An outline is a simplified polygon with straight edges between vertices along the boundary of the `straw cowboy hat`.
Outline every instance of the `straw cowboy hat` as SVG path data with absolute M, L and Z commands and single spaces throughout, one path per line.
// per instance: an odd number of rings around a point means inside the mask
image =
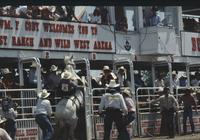
M 5 75 L 6 74 L 10 74 L 11 73 L 9 69 L 8 68 L 4 68 L 6 69 L 3 69 L 3 74 Z
M 30 67 L 37 67 L 37 64 L 34 62 L 33 61 Z
M 121 92 L 124 94 L 128 95 L 130 98 L 132 96 L 131 93 L 130 89 L 126 88 Z
M 52 72 L 57 71 L 58 67 L 54 65 L 52 65 L 50 71 L 54 71 Z
M 119 70 L 125 70 L 124 66 L 120 66 L 122 67 L 119 67 Z
M 72 78 L 72 74 L 70 72 L 66 71 L 62 73 L 61 76 L 62 79 L 71 79 Z
M 105 70 L 111 71 L 109 67 L 110 66 L 104 66 L 103 69 L 103 71 L 107 71 Z
M 115 88 L 120 86 L 120 84 L 117 84 L 115 80 L 113 79 L 109 81 L 111 82 L 110 83 L 105 85 L 109 88 Z
M 50 95 L 49 91 L 48 93 L 46 89 L 43 89 L 39 94 L 39 98 L 43 98 L 42 99 L 46 98 Z

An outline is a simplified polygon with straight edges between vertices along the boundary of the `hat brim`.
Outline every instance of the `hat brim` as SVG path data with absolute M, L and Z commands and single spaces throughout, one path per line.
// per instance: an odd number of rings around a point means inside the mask
M 54 68 L 56 69 L 49 69 L 52 71 L 57 71 L 58 68 Z
M 4 118 L 0 120 L 0 124 L 4 123 L 4 122 L 8 119 Z
M 45 98 L 49 97 L 50 93 L 48 91 L 46 95 L 47 96 L 42 96 L 42 91 L 39 95 L 39 98 L 45 99 Z
M 111 86 L 108 84 L 106 84 L 106 87 L 109 88 L 113 88 L 120 87 L 120 84 L 117 84 L 113 86 Z

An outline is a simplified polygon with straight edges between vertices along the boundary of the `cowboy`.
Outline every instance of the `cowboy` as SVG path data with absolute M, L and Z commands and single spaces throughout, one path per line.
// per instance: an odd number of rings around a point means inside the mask
M 184 72 L 180 78 L 179 79 L 179 84 L 181 87 L 185 87 L 187 84 L 187 76 L 185 72 Z
M 105 87 L 107 83 L 108 85 L 111 79 L 112 79 L 116 80 L 117 78 L 115 74 L 111 72 L 113 71 L 108 67 L 110 66 L 104 66 L 103 69 L 103 74 L 101 76 L 100 81 L 100 85 L 104 87 Z
M 136 113 L 135 115 L 136 111 L 136 107 L 134 102 L 131 97 L 132 97 L 130 89 L 126 88 L 122 91 L 122 94 L 124 98 L 128 111 L 128 113 L 125 117 L 125 125 L 129 125 L 130 123 L 134 121 L 135 117 Z
M 77 88 L 79 87 L 78 84 L 76 84 L 72 78 L 72 74 L 70 72 L 66 71 L 61 75 L 61 79 L 59 84 L 59 88 L 57 88 L 61 91 L 58 93 L 61 93 L 61 97 L 68 97 L 74 94 Z
M 43 138 L 43 140 L 51 140 L 54 132 L 52 125 L 50 121 L 50 117 L 52 114 L 52 109 L 50 101 L 46 98 L 49 97 L 50 93 L 45 89 L 44 89 L 38 94 L 39 100 L 38 98 L 37 103 L 35 111 L 35 119 L 37 123 L 42 130 Z
M 54 65 L 52 65 L 50 71 L 50 72 L 47 78 L 47 84 L 46 82 L 47 86 L 46 84 L 47 89 L 54 90 L 56 90 L 58 88 L 60 81 L 60 77 L 57 73 L 58 67 Z
M 37 66 L 35 62 L 33 62 L 30 67 L 30 69 L 28 78 L 29 82 L 28 80 L 29 86 L 29 88 L 36 88 L 37 86 L 37 77 L 36 68 Z
M 161 21 L 160 17 L 159 16 L 157 11 L 158 11 L 157 7 L 152 7 L 152 11 L 151 9 L 152 14 L 149 20 L 150 24 L 150 26 L 157 26 Z
M 161 136 L 163 133 L 167 133 L 164 131 L 168 131 L 168 134 L 169 138 L 174 138 L 175 134 L 174 133 L 174 114 L 178 109 L 179 106 L 177 101 L 174 96 L 170 94 L 170 89 L 168 87 L 164 87 L 163 93 L 165 94 L 159 97 L 159 98 L 150 102 L 152 104 L 156 104 L 154 103 L 160 102 L 160 111 L 162 116 L 161 121 L 161 126 L 164 126 L 160 128 L 161 130 L 160 129 Z M 162 124 L 165 122 L 165 125 Z
M 159 74 L 157 79 L 155 81 L 155 87 L 164 87 L 165 86 L 162 74 Z
M 126 69 L 125 70 L 124 66 L 120 66 L 122 67 L 119 67 L 117 74 L 118 83 L 119 83 L 121 87 L 127 86 L 126 81 L 127 80 Z
M 187 132 L 187 127 L 186 125 L 187 117 L 189 117 L 189 119 L 191 127 L 192 133 L 196 132 L 195 131 L 195 129 L 193 119 L 193 115 L 192 106 L 194 106 L 197 113 L 197 105 L 193 96 L 191 95 L 192 89 L 186 89 L 185 92 L 185 94 L 180 97 L 179 102 L 179 103 L 183 102 L 184 107 L 183 110 L 184 110 L 183 115 L 183 126 L 184 134 L 188 133 Z
M 0 139 L 3 140 L 12 140 L 12 139 L 6 131 L 4 130 L 5 126 L 6 119 L 4 117 L 3 119 L 1 115 L 0 120 Z
M 109 84 L 108 86 L 109 90 L 109 93 L 106 93 L 102 96 L 101 101 L 99 107 L 99 114 L 102 114 L 103 110 L 104 109 L 105 109 L 104 126 L 104 140 L 109 140 L 110 138 L 110 132 L 112 128 L 112 123 L 115 122 L 117 129 L 119 133 L 119 140 L 126 140 L 126 128 L 123 122 L 123 111 L 126 115 L 127 113 L 127 108 L 124 100 L 122 94 L 121 96 L 120 92 L 117 92 L 116 88 L 117 88 L 121 85 L 117 84 L 116 85 L 116 81 L 112 79 Z
M 16 87 L 14 79 L 14 76 L 13 76 L 11 71 L 7 68 L 3 69 L 3 75 L 2 82 L 3 82 L 6 89 L 16 88 L 14 87 Z
M 7 96 L 6 97 L 2 99 L 2 105 L 3 117 L 7 118 L 6 119 L 5 124 L 5 129 L 12 139 L 14 139 L 16 134 L 16 122 L 15 118 L 17 117 L 17 112 L 16 108 L 17 104 L 15 104 L 11 98 L 10 92 L 7 92 Z

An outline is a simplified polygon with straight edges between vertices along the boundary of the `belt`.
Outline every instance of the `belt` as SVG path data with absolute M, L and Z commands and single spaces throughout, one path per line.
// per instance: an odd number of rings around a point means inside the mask
M 111 107 L 107 107 L 106 110 L 107 111 L 120 111 L 120 109 Z

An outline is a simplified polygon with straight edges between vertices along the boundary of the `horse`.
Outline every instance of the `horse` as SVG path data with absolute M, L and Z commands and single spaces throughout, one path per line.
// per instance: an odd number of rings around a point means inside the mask
M 78 120 L 77 114 L 77 110 L 80 108 L 84 101 L 84 97 L 83 92 L 81 89 L 78 89 L 74 92 L 76 93 L 68 98 L 64 98 L 60 100 L 56 106 L 55 115 L 55 121 L 56 125 L 55 134 L 55 139 L 60 140 L 75 140 L 74 131 L 76 128 Z M 66 65 L 65 70 L 66 71 L 70 72 L 72 75 L 71 79 L 77 82 L 78 84 L 78 81 L 82 83 L 83 87 L 84 85 L 84 78 L 80 79 L 76 74 L 74 70 L 75 67 L 74 66 L 73 57 L 65 57 L 65 61 L 64 61 Z

